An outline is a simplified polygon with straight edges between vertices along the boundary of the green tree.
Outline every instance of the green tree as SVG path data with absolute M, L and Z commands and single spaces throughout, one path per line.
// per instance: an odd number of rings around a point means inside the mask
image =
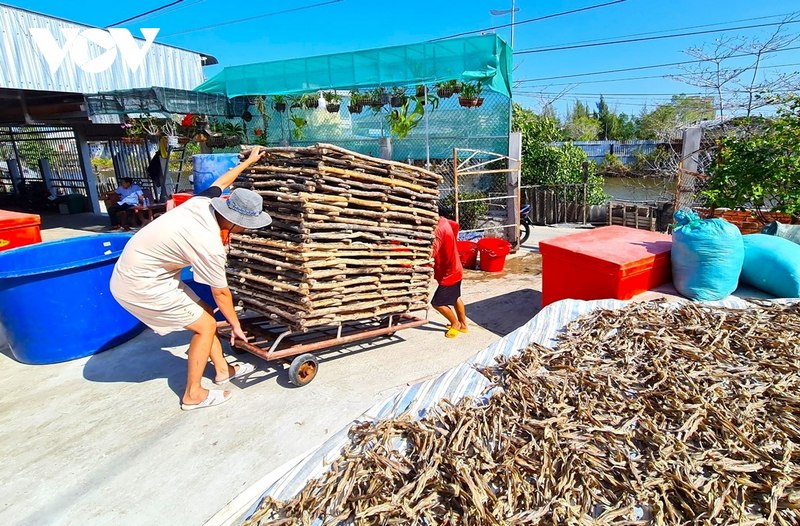
M 603 140 L 615 140 L 619 137 L 621 128 L 620 118 L 613 112 L 609 108 L 602 95 L 597 105 L 594 115 L 599 124 L 599 128 L 598 139 Z
M 570 143 L 555 147 L 552 143 L 561 139 L 558 122 L 552 118 L 539 116 L 530 110 L 514 104 L 512 118 L 512 130 L 522 132 L 522 184 L 527 185 L 554 185 L 577 184 L 583 182 L 582 164 L 587 161 L 587 155 L 582 149 Z M 587 198 L 589 203 L 598 204 L 604 201 L 606 196 L 602 189 L 604 180 L 594 173 L 594 165 L 589 162 L 589 187 Z
M 638 118 L 623 113 L 619 115 L 619 127 L 617 140 L 629 140 L 636 139 L 638 136 L 640 123 Z
M 679 95 L 675 95 L 669 103 L 657 106 L 654 110 L 641 116 L 639 127 L 639 138 L 665 141 L 675 135 L 678 130 L 687 125 L 699 121 L 713 119 L 715 114 L 713 98 Z
M 38 171 L 38 161 L 42 158 L 47 158 L 52 166 L 58 161 L 58 154 L 55 149 L 51 146 L 52 142 L 47 140 L 46 134 L 34 130 L 36 128 L 24 128 L 25 136 L 25 140 L 19 141 L 18 146 L 20 156 L 25 165 L 30 168 Z
M 723 137 L 719 142 L 719 150 L 709 171 L 711 176 L 706 189 L 701 193 L 709 205 L 715 207 L 752 207 L 788 213 L 800 217 L 800 96 L 795 95 L 781 99 L 781 103 L 774 118 L 762 121 L 761 126 L 742 136 L 734 134 Z
M 579 141 L 591 141 L 597 138 L 600 128 L 599 122 L 590 114 L 588 106 L 580 101 L 576 101 L 572 110 L 568 114 L 564 126 L 564 133 L 568 139 Z

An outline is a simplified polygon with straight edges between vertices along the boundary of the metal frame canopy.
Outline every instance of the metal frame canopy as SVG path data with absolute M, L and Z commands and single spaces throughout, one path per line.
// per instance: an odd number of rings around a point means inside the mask
M 299 94 L 318 90 L 366 88 L 378 86 L 402 86 L 451 80 L 480 81 L 489 89 L 511 97 L 511 49 L 498 35 L 482 35 L 445 40 L 303 58 L 275 61 L 228 67 L 196 88 L 198 92 L 222 94 L 230 98 L 242 96 Z

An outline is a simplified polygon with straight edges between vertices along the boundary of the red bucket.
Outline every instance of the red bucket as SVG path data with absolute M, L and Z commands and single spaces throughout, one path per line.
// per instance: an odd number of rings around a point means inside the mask
M 498 238 L 483 238 L 477 242 L 477 247 L 480 252 L 480 269 L 487 272 L 501 272 L 504 268 L 505 258 L 510 252 L 511 245 L 508 241 Z
M 172 196 L 173 202 L 174 200 L 174 205 L 177 206 L 185 202 L 193 196 L 193 194 L 189 193 L 174 193 Z
M 467 269 L 475 269 L 477 261 L 478 248 L 478 244 L 472 241 L 457 241 L 457 247 L 462 266 Z

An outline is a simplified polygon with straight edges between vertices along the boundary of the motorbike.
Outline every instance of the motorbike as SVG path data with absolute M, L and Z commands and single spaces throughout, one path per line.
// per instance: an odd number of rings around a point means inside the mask
M 520 210 L 520 245 L 524 244 L 527 240 L 530 235 L 531 230 L 533 223 L 530 217 L 530 213 L 532 209 L 531 204 L 527 204 L 522 206 Z

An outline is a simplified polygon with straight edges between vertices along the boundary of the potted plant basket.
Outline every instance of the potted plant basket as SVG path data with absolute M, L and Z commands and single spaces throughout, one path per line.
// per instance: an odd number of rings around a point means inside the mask
M 448 98 L 452 96 L 457 88 L 460 89 L 458 81 L 454 80 L 443 82 L 438 83 L 435 85 L 437 92 L 438 98 Z
M 483 89 L 480 81 L 476 83 L 465 83 L 462 88 L 461 95 L 459 98 L 459 102 L 460 106 L 467 108 L 480 107 L 483 103 L 483 98 L 479 97 Z
M 273 107 L 276 112 L 282 113 L 286 111 L 287 107 L 286 100 L 284 96 L 277 95 L 273 97 Z
M 357 90 L 352 90 L 350 93 L 350 99 L 348 107 L 348 111 L 352 114 L 358 114 L 362 112 L 363 106 L 363 95 Z
M 288 96 L 286 99 L 290 109 L 297 109 L 301 108 L 302 104 L 302 97 L 296 96 Z
M 369 97 L 369 104 L 373 110 L 378 110 L 384 105 L 389 102 L 387 93 L 385 89 L 381 87 L 378 87 L 371 91 Z
M 308 109 L 315 109 L 319 107 L 319 98 L 318 93 L 314 93 L 310 94 L 302 95 L 301 100 L 304 107 Z
M 324 92 L 323 97 L 326 102 L 326 110 L 330 113 L 337 113 L 340 112 L 342 96 L 334 92 Z
M 426 93 L 425 86 L 423 85 L 417 85 L 416 88 L 416 94 L 415 92 L 416 97 L 425 97 L 425 91 Z
M 211 148 L 221 148 L 226 146 L 226 142 L 225 137 L 221 134 L 217 133 L 213 133 L 207 138 L 206 145 Z
M 393 87 L 392 90 L 390 100 L 390 105 L 395 108 L 403 106 L 408 99 L 405 88 L 403 87 Z

